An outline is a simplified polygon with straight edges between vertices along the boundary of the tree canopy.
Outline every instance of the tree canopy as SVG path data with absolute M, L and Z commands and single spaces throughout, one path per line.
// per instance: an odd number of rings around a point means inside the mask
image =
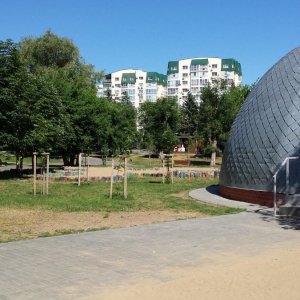
M 226 141 L 233 122 L 240 108 L 250 91 L 250 87 L 246 85 L 244 86 L 235 86 L 227 87 L 224 81 L 220 80 L 211 85 L 203 88 L 201 95 L 201 99 L 202 101 L 200 105 L 199 116 L 199 135 L 202 139 L 212 150 L 212 159 L 211 164 L 214 165 L 216 150 L 218 143 L 224 142 Z
M 176 99 L 167 97 L 164 97 L 157 100 L 157 102 L 146 102 L 141 105 L 139 112 L 139 124 L 142 129 L 143 140 L 148 143 L 153 143 L 157 151 L 162 151 L 166 153 L 172 152 L 175 144 L 178 143 L 178 138 L 177 140 L 176 135 L 179 125 L 179 112 Z
M 81 152 L 90 152 L 95 147 L 101 148 L 108 147 L 112 153 L 119 152 L 132 147 L 136 133 L 136 113 L 134 107 L 127 103 L 113 103 L 105 98 L 96 98 L 96 84 L 103 76 L 103 72 L 95 72 L 92 65 L 85 64 L 84 60 L 80 57 L 79 50 L 71 40 L 59 37 L 49 31 L 38 38 L 25 38 L 18 45 L 10 40 L 0 43 L 0 120 L 1 124 L 0 141 L 0 149 L 15 151 L 17 156 L 21 158 L 34 152 L 57 151 L 63 156 L 65 164 L 73 165 L 77 154 Z
M 60 120 L 63 115 L 62 101 L 54 86 L 42 77 L 28 73 L 26 65 L 22 59 L 18 45 L 9 40 L 4 42 L 0 40 L 0 91 L 0 121 L 1 125 L 0 140 L 0 147 L 3 149 L 8 149 L 16 152 L 17 160 L 17 167 L 19 167 L 19 159 L 27 155 L 35 149 L 38 148 L 42 151 L 58 145 L 60 136 L 63 130 Z

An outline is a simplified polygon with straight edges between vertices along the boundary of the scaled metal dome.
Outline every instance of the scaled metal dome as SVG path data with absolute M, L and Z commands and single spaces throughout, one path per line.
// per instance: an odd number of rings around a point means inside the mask
M 219 183 L 221 191 L 222 186 L 247 190 L 253 190 L 270 192 L 273 191 L 273 176 L 280 166 L 286 157 L 296 156 L 300 156 L 300 47 L 297 47 L 277 62 L 261 79 L 254 87 L 246 99 L 234 122 L 224 153 Z M 290 176 L 291 193 L 299 193 L 300 189 L 299 182 L 299 177 L 300 169 L 299 160 L 295 160 L 291 167 Z M 284 193 L 286 184 L 284 168 L 279 174 L 277 181 L 278 193 Z

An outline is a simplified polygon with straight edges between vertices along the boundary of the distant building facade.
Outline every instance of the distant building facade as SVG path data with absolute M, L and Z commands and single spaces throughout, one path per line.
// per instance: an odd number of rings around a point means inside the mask
M 130 69 L 126 69 L 107 74 L 102 84 L 100 84 L 96 87 L 98 88 L 97 95 L 100 97 L 106 97 L 109 93 L 114 101 L 121 101 L 124 95 L 128 96 L 130 101 L 134 107 L 138 108 L 140 104 L 146 101 L 155 102 L 158 98 L 162 97 L 167 96 L 167 76 L 156 72 L 147 72 L 140 70 Z
M 177 97 L 180 106 L 186 98 L 189 91 L 194 96 L 198 104 L 201 102 L 201 90 L 209 84 L 219 79 L 225 79 L 228 85 L 233 85 L 231 84 L 240 85 L 242 82 L 242 75 L 241 64 L 234 59 L 208 58 L 190 58 L 177 61 L 168 61 L 167 78 L 167 95 L 170 96 Z

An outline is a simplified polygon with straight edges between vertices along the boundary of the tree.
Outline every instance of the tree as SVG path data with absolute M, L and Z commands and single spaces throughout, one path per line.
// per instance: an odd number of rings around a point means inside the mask
M 216 81 L 213 85 L 209 85 L 202 90 L 199 118 L 199 134 L 207 145 L 211 150 L 211 165 L 215 165 L 217 144 L 221 141 L 226 141 L 231 127 L 236 115 L 250 90 L 248 86 L 232 86 L 228 88 L 225 81 Z
M 152 140 L 155 146 L 157 151 L 162 151 L 168 153 L 172 152 L 175 144 L 178 143 L 178 139 L 176 137 L 176 133 L 178 129 L 179 125 L 179 113 L 177 107 L 177 101 L 173 98 L 164 97 L 157 100 L 157 102 L 146 102 L 141 105 L 139 112 L 139 126 L 141 126 L 144 138 L 144 140 Z
M 196 135 L 194 134 L 198 131 L 199 111 L 199 107 L 196 102 L 195 97 L 189 92 L 187 96 L 180 109 L 181 121 L 180 128 L 180 132 L 185 133 L 191 136 Z
M 134 107 L 129 103 L 125 103 L 121 102 L 122 103 L 111 103 L 111 109 L 110 113 L 111 123 L 111 130 L 109 131 L 108 142 L 108 146 L 112 154 L 123 154 L 127 150 L 131 150 L 136 139 L 137 132 L 136 127 L 136 111 Z
M 61 143 L 57 149 L 62 153 L 65 164 L 73 165 L 78 152 L 87 151 L 92 148 L 96 142 L 99 143 L 99 129 L 106 133 L 107 125 L 107 121 L 103 122 L 103 126 L 97 120 L 95 113 L 100 108 L 97 106 L 96 89 L 96 84 L 103 76 L 103 72 L 95 72 L 93 66 L 86 64 L 79 54 L 79 50 L 70 39 L 59 37 L 48 30 L 44 35 L 36 39 L 30 38 L 25 38 L 21 43 L 21 53 L 31 73 L 37 76 L 42 76 L 55 87 L 62 100 L 65 114 L 62 120 L 64 130 L 61 136 Z M 96 127 L 100 125 L 100 129 Z
M 224 99 L 222 103 L 221 102 L 222 106 L 221 110 L 223 111 L 222 116 L 223 130 L 223 134 L 221 137 L 222 140 L 225 141 L 228 139 L 228 135 L 232 126 L 233 123 L 241 107 L 252 88 L 252 86 L 244 85 L 245 86 L 240 85 L 236 86 L 232 85 L 226 92 L 224 95 Z
M 16 152 L 16 163 L 17 169 L 22 169 L 22 161 L 24 156 L 34 151 L 45 151 L 58 144 L 62 129 L 61 118 L 63 115 L 61 98 L 59 96 L 55 87 L 41 76 L 29 74 L 27 66 L 22 59 L 18 45 L 9 40 L 5 42 L 0 41 L 0 121 L 1 125 L 0 140 L 0 148 Z
M 130 98 L 127 91 L 123 91 L 122 94 L 121 100 L 123 103 L 130 104 Z

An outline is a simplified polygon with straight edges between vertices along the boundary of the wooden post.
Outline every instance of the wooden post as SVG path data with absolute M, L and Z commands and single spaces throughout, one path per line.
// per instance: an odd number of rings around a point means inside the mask
M 110 192 L 110 199 L 112 199 L 113 185 L 113 176 L 114 164 L 114 160 L 112 156 L 112 164 L 111 177 Z
M 163 185 L 165 182 L 165 157 L 163 157 Z
M 49 185 L 49 153 L 45 153 L 46 157 L 46 189 L 45 194 L 48 195 Z
M 42 188 L 42 195 L 45 195 L 46 187 L 46 176 L 45 172 L 46 174 L 45 167 L 43 164 L 43 178 L 42 183 L 43 181 Z
M 33 195 L 36 196 L 36 176 L 37 178 L 36 166 L 37 152 L 33 152 L 33 172 L 34 180 L 33 184 L 34 182 L 33 191 Z
M 127 158 L 125 155 L 124 162 L 124 198 L 127 199 Z
M 89 155 L 88 153 L 87 164 L 87 182 L 89 182 Z
M 172 174 L 171 172 L 172 176 L 171 174 L 172 178 L 171 176 L 172 180 L 172 185 L 173 183 L 173 176 L 174 178 L 173 173 L 173 154 L 171 157 L 171 170 Z
M 81 174 L 81 153 L 79 153 L 78 163 L 79 161 L 78 168 L 78 186 L 80 186 Z

